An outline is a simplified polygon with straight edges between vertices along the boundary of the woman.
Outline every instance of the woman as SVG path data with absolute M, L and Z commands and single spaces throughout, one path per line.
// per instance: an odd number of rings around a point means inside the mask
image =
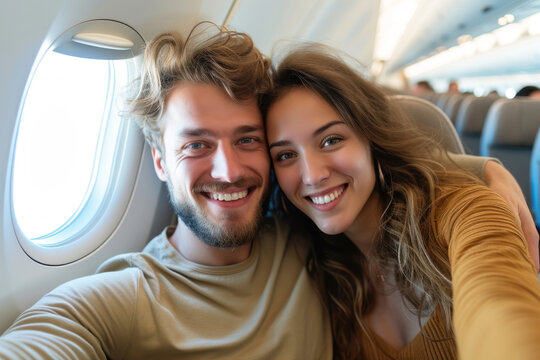
M 456 358 L 458 352 L 461 359 L 536 358 L 540 352 L 540 287 L 521 232 L 514 216 L 502 199 L 480 184 L 480 180 L 465 172 L 446 169 L 430 156 L 438 145 L 413 130 L 411 126 L 389 103 L 385 96 L 338 58 L 311 45 L 291 53 L 282 61 L 275 74 L 275 89 L 263 99 L 269 147 L 277 179 L 285 197 L 279 203 L 294 222 L 309 221 L 313 229 L 307 266 L 331 318 L 336 358 L 412 358 L 447 359 Z

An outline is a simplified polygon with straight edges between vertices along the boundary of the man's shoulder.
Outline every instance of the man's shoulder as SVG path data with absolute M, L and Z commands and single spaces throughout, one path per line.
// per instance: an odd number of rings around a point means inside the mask
M 167 239 L 167 233 L 171 231 L 171 227 L 167 227 L 158 235 L 149 242 L 142 251 L 129 253 L 119 254 L 110 258 L 100 265 L 96 273 L 114 272 L 132 268 L 133 272 L 137 269 L 143 272 L 154 263 L 159 263 L 168 257 L 168 252 L 172 251 Z

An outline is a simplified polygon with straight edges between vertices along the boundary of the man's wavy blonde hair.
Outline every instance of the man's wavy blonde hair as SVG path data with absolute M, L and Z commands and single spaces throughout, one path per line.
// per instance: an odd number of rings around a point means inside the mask
M 235 101 L 249 100 L 269 90 L 273 83 L 270 75 L 271 61 L 256 48 L 250 36 L 244 33 L 236 32 L 209 22 L 201 22 L 195 26 L 185 40 L 178 32 L 168 32 L 158 35 L 147 45 L 144 56 L 144 66 L 136 94 L 127 101 L 129 116 L 133 118 L 139 126 L 149 144 L 162 151 L 161 117 L 164 111 L 166 98 L 178 82 L 215 85 L 222 89 Z

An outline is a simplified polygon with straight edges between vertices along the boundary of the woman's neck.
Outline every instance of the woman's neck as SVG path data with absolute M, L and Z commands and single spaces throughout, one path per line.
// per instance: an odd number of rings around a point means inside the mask
M 380 227 L 382 208 L 378 192 L 374 190 L 368 199 L 366 203 L 350 227 L 345 231 L 345 235 L 357 246 L 368 259 L 371 252 L 374 251 L 377 235 L 380 231 Z

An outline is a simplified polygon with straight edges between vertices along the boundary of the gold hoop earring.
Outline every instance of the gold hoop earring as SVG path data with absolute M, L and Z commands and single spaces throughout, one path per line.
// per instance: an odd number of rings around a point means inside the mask
M 377 166 L 377 170 L 378 178 L 381 189 L 385 189 L 386 187 L 386 185 L 384 175 L 382 171 L 382 169 L 379 162 L 376 159 L 375 161 Z

